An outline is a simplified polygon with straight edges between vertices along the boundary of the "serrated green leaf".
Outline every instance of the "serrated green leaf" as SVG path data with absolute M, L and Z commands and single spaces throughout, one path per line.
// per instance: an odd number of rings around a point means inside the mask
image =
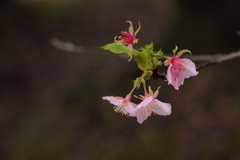
M 163 56 L 163 52 L 164 53 L 161 49 L 155 54 L 158 56 Z
M 153 49 L 154 44 L 152 43 L 145 45 L 145 48 L 150 50 L 154 50 Z
M 140 48 L 140 50 L 144 51 L 142 50 L 148 50 L 153 51 L 153 45 L 155 44 L 151 43 L 146 45 L 145 46 Z

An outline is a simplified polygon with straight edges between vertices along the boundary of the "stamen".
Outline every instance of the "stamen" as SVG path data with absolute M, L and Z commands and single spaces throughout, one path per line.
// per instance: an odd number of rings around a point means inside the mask
M 145 111 L 148 115 L 149 116 L 153 115 L 151 114 L 155 115 L 157 114 L 153 111 L 156 109 L 162 109 L 162 108 L 158 106 L 158 105 L 154 103 L 150 103 L 147 107 Z
M 181 70 L 185 70 L 185 69 L 180 63 L 179 65 L 179 69 Z
M 114 106 L 113 108 L 116 113 L 121 113 L 123 115 L 128 116 L 128 113 L 125 111 L 124 106 Z

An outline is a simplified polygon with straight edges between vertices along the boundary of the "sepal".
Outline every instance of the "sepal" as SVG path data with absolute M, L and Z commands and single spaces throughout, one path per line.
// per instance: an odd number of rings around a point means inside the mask
M 165 60 L 164 63 L 165 66 L 168 66 L 170 64 L 169 60 Z
M 173 56 L 177 55 L 176 54 L 177 49 L 178 51 L 178 46 L 176 45 L 175 44 L 175 49 L 173 49 Z
M 187 53 L 187 52 L 191 54 L 191 51 L 186 49 L 182 50 L 181 50 L 177 53 L 176 57 L 180 57 L 182 54 Z

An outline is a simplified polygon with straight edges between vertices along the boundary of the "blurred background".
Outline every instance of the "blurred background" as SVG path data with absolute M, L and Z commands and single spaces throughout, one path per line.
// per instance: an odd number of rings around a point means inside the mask
M 240 1 L 236 0 L 139 0 L 100 0 L 2 0 L 0 4 L 0 160 L 125 160 L 132 159 L 144 160 L 148 159 L 175 160 L 240 160 L 240 87 L 239 80 L 240 58 L 217 65 L 207 67 L 201 70 L 198 76 L 187 79 L 178 92 L 161 79 L 149 81 L 154 90 L 161 85 L 159 100 L 172 104 L 172 114 L 168 116 L 151 116 L 142 124 L 137 123 L 136 118 L 123 116 L 114 112 L 110 103 L 102 100 L 102 96 L 125 96 L 131 89 L 133 80 L 142 74 L 134 61 L 128 62 L 124 59 L 107 51 L 103 51 L 100 46 L 113 42 L 113 38 L 129 27 L 126 21 L 131 20 L 136 28 L 139 20 L 143 26 L 137 37 L 144 45 L 153 41 L 157 50 L 162 47 L 166 53 L 170 53 L 174 46 L 178 44 L 179 49 L 190 49 L 194 55 L 223 53 L 224 54 L 240 50 L 240 37 L 236 34 L 240 27 Z M 70 42 L 93 52 L 74 53 L 55 48 L 50 43 L 54 37 L 64 42 Z M 143 93 L 141 87 L 138 93 Z

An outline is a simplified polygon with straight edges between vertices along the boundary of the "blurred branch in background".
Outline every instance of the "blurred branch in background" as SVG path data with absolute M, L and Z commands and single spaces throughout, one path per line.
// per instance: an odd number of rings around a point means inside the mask
M 223 62 L 237 58 L 239 58 L 240 56 L 240 51 L 236 51 L 238 52 L 227 53 L 229 54 L 224 54 L 208 55 L 201 55 L 189 57 L 194 61 L 206 61 L 206 62 L 202 64 L 197 66 L 197 70 L 201 70 L 200 69 L 210 65 L 218 64 Z
M 50 44 L 54 47 L 58 49 L 74 53 L 81 54 L 92 54 L 99 55 L 99 54 L 103 55 L 117 58 L 122 57 L 120 58 L 126 59 L 128 58 L 127 55 L 123 54 L 119 54 L 118 56 L 112 55 L 114 54 L 109 54 L 104 50 L 100 49 L 100 45 L 99 47 L 84 47 L 76 45 L 75 45 L 71 42 L 64 42 L 56 38 L 52 38 L 51 40 L 50 38 Z

